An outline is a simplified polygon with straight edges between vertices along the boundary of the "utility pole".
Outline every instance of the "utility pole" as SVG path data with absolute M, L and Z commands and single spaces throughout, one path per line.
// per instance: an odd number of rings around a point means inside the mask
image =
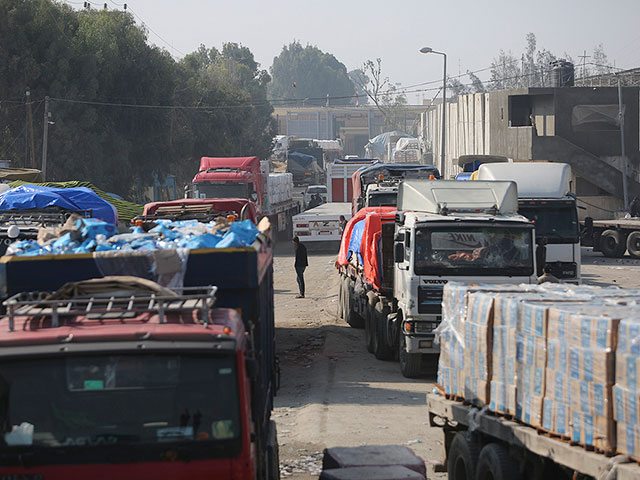
M 31 150 L 30 155 L 30 167 L 35 168 L 35 149 L 34 132 L 33 127 L 32 110 L 31 103 L 30 101 L 27 103 L 28 117 L 29 130 Z M 28 98 L 30 99 L 30 92 L 28 89 Z
M 30 102 L 30 91 L 29 87 L 26 87 L 25 96 L 25 120 L 24 135 L 25 133 L 24 142 L 24 164 L 25 168 L 29 163 L 29 159 L 28 154 L 29 156 L 28 123 L 29 116 L 28 113 L 28 105 Z
M 45 97 L 44 120 L 43 136 L 42 159 L 42 171 L 43 181 L 46 181 L 47 175 L 47 155 L 48 137 L 49 115 L 49 97 L 47 96 Z
M 622 99 L 622 90 L 620 74 L 616 73 L 617 79 L 619 107 L 619 119 L 620 131 L 621 149 L 622 171 L 623 195 L 624 208 L 627 209 L 629 205 L 628 198 L 627 171 L 627 166 L 625 152 L 624 125 L 624 115 Z
M 586 50 L 584 50 L 584 52 L 582 56 L 580 56 L 578 57 L 582 59 L 582 76 L 583 82 L 586 77 L 586 59 L 591 57 L 586 54 Z

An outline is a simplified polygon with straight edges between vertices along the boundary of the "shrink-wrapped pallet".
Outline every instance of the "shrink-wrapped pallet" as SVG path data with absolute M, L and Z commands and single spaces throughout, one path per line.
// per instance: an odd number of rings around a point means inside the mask
M 496 292 L 520 292 L 536 290 L 536 286 L 516 285 L 459 284 L 451 282 L 445 285 L 443 292 L 442 311 L 442 322 L 436 331 L 440 345 L 439 373 L 438 380 L 445 393 L 460 396 L 477 405 L 488 405 L 490 392 L 492 346 L 491 335 L 493 335 L 493 295 L 482 296 L 481 293 Z
M 619 326 L 617 347 L 615 359 L 615 384 L 613 389 L 614 417 L 616 424 L 617 452 L 640 459 L 640 359 L 640 315 L 633 315 L 621 320 Z

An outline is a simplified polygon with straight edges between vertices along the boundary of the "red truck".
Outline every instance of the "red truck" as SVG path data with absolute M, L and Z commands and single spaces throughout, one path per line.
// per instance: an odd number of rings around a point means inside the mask
M 201 221 L 207 222 L 214 219 L 219 216 L 232 216 L 239 220 L 243 220 L 248 219 L 257 224 L 257 214 L 255 204 L 247 199 L 236 198 L 220 199 L 180 199 L 169 201 L 162 201 L 149 203 L 145 204 L 142 217 L 137 217 L 132 220 L 132 223 L 139 219 L 146 220 L 155 220 L 164 218 L 172 220 L 184 220 L 195 219 Z
M 293 182 L 291 174 L 270 174 L 268 161 L 262 162 L 257 156 L 250 157 L 202 157 L 199 170 L 194 177 L 189 191 L 190 197 L 198 199 L 211 198 L 235 198 L 252 200 L 256 205 L 257 213 L 259 218 L 268 217 L 276 233 L 281 232 L 290 235 L 292 230 L 292 217 L 300 211 L 300 204 L 293 199 Z
M 215 307 L 216 287 L 185 289 L 179 295 L 147 280 L 126 277 L 109 277 L 69 284 L 51 296 L 18 294 L 6 302 L 9 314 L 0 321 L 0 478 L 41 479 L 212 479 L 279 479 L 276 435 L 274 422 L 264 440 L 255 432 L 252 408 L 259 385 L 256 362 L 249 356 L 250 340 L 237 309 Z

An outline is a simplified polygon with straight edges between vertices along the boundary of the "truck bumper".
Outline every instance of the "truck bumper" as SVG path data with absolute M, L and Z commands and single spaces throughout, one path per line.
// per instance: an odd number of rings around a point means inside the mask
M 441 322 L 441 315 L 422 315 L 415 317 L 409 317 L 403 322 L 402 331 L 405 334 L 407 353 L 439 353 L 439 345 L 435 343 L 435 335 L 434 331 Z
M 413 336 L 415 335 L 405 335 L 407 353 L 439 354 L 439 345 L 435 344 L 433 334 L 429 335 Z

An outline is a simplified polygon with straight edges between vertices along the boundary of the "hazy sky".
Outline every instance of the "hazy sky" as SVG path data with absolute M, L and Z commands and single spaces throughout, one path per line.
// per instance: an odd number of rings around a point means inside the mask
M 640 0 L 509 0 L 454 0 L 363 1 L 343 0 L 305 1 L 279 0 L 191 1 L 161 0 L 108 0 L 109 9 L 126 2 L 133 13 L 148 25 L 150 41 L 169 50 L 178 58 L 194 50 L 200 45 L 220 47 L 225 42 L 237 42 L 249 47 L 262 67 L 268 69 L 284 45 L 295 39 L 304 44 L 309 43 L 335 55 L 349 70 L 359 67 L 367 59 L 381 58 L 384 74 L 394 82 L 406 86 L 442 79 L 442 56 L 418 54 L 419 47 L 428 46 L 447 53 L 449 75 L 487 68 L 501 48 L 519 57 L 525 46 L 525 35 L 530 32 L 536 33 L 539 49 L 544 48 L 559 56 L 566 52 L 577 62 L 585 49 L 590 54 L 595 46 L 602 43 L 609 60 L 618 67 L 627 68 L 640 66 Z M 490 75 L 488 71 L 477 74 L 484 80 Z M 426 91 L 423 96 L 431 99 L 435 91 Z M 413 102 L 423 93 L 408 96 Z M 469 83 L 468 77 L 462 77 L 461 82 Z

